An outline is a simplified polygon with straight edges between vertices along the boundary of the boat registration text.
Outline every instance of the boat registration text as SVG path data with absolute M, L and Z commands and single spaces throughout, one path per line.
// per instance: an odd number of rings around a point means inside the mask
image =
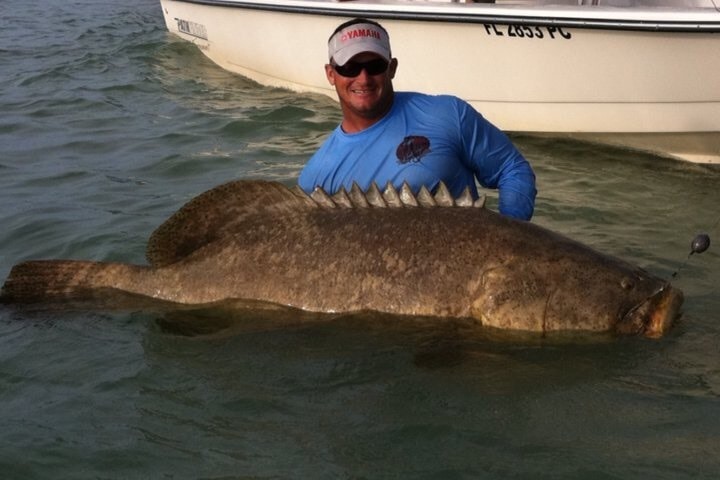
M 561 39 L 568 40 L 572 38 L 572 33 L 560 27 L 548 26 L 514 25 L 516 24 L 505 25 L 483 24 L 487 34 L 493 36 L 505 36 L 513 38 L 546 39 Z

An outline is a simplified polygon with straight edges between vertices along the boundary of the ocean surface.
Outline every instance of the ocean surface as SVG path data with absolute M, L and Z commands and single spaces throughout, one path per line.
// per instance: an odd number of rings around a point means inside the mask
M 174 329 L 172 320 L 149 312 L 76 312 L 0 308 L 0 479 L 508 479 L 708 479 L 720 477 L 720 267 L 717 246 L 688 258 L 692 237 L 704 231 L 720 244 L 720 170 L 623 150 L 565 140 L 512 137 L 537 171 L 539 193 L 534 221 L 634 263 L 675 282 L 687 294 L 682 321 L 665 337 L 656 341 L 641 338 L 505 341 L 423 323 L 368 325 L 352 317 L 285 328 L 234 328 L 216 331 Z M 263 178 L 293 184 L 302 165 L 339 120 L 338 104 L 328 98 L 266 88 L 216 67 L 195 48 L 167 34 L 157 0 L 3 0 L 0 13 L 0 281 L 17 261 L 40 258 L 70 258 L 143 263 L 146 240 L 158 225 L 193 196 L 233 178 Z

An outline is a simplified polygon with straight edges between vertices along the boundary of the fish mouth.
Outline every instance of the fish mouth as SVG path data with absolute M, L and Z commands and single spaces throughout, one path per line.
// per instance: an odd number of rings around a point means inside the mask
M 633 333 L 640 334 L 648 338 L 661 338 L 671 327 L 680 314 L 680 309 L 684 300 L 684 296 L 681 290 L 677 289 L 666 283 L 644 301 L 632 308 L 624 317 L 618 328 L 620 333 Z

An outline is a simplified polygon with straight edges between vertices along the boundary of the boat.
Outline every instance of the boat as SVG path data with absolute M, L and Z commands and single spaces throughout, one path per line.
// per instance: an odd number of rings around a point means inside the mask
M 434 94 L 453 94 L 466 100 L 503 131 L 562 137 L 634 148 L 698 163 L 720 164 L 720 0 L 556 0 L 475 2 L 434 0 L 160 0 L 168 31 L 194 44 L 218 66 L 247 77 L 263 85 L 337 97 L 325 76 L 328 37 L 341 22 L 358 17 L 376 20 L 388 30 L 399 69 L 394 81 L 395 90 L 411 90 Z

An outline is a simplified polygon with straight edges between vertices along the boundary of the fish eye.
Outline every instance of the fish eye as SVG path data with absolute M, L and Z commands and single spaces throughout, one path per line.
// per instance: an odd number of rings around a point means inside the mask
M 631 290 L 635 288 L 635 284 L 633 280 L 627 277 L 622 279 L 620 283 L 621 287 L 625 290 Z

